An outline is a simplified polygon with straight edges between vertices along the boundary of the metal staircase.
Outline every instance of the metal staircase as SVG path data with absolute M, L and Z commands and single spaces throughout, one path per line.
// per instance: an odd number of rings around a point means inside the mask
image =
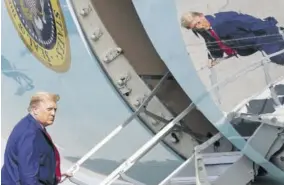
M 255 156 L 259 155 L 264 156 L 267 161 L 272 161 L 276 158 L 283 157 L 284 129 L 284 105 L 274 88 L 275 84 L 271 83 L 271 79 L 268 71 L 267 62 L 269 62 L 267 54 L 264 58 L 255 64 L 261 63 L 263 67 L 267 84 L 268 84 L 267 89 L 270 95 L 268 98 L 272 99 L 274 104 L 275 112 L 268 114 L 263 114 L 255 115 L 242 112 L 241 109 L 243 107 L 251 100 L 256 97 L 252 97 L 245 101 L 235 110 L 227 114 L 222 123 L 248 124 L 257 122 L 259 125 L 251 136 L 244 138 L 246 139 L 246 143 L 242 151 L 238 151 L 215 153 L 205 153 L 206 148 L 212 145 L 222 137 L 220 133 L 216 135 L 203 144 L 196 147 L 194 155 L 188 159 L 158 185 L 228 185 L 247 185 L 254 181 L 261 168 L 254 160 L 245 155 L 243 151 L 248 150 L 252 150 L 249 152 L 255 152 Z M 219 87 L 222 82 L 217 83 L 211 79 L 213 87 L 218 86 Z M 284 165 L 283 162 L 275 165 L 283 170 Z M 233 122 L 237 119 L 241 119 L 245 121 L 245 123 Z M 245 70 L 232 76 L 232 78 L 246 72 Z M 278 151 L 282 151 L 277 156 L 273 155 Z M 273 56 L 281 53 L 284 51 L 279 51 L 278 53 L 274 53 Z M 241 138 L 229 138 L 229 140 L 237 139 Z M 262 166 L 266 165 L 264 160 Z
M 228 185 L 226 184 L 235 185 L 247 185 L 254 181 L 259 172 L 261 166 L 257 165 L 254 161 L 246 156 L 240 151 L 235 151 L 223 153 L 203 153 L 204 150 L 222 137 L 221 134 L 218 134 L 201 145 L 195 148 L 195 154 L 190 158 L 159 184 L 160 185 Z M 233 119 L 240 119 L 245 120 L 247 124 L 258 122 L 260 124 L 252 135 L 246 138 L 247 142 L 243 150 L 251 150 L 258 153 L 257 154 L 265 157 L 268 161 L 272 161 L 277 157 L 273 155 L 278 151 L 282 151 L 277 156 L 283 158 L 284 128 L 284 107 L 283 102 L 281 103 L 280 98 L 274 88 L 274 84 L 269 84 L 271 82 L 269 74 L 267 69 L 267 65 L 263 64 L 265 75 L 268 85 L 267 88 L 270 92 L 270 97 L 274 103 L 275 112 L 268 114 L 262 114 L 256 115 L 245 113 L 240 110 L 240 107 L 244 107 L 253 97 L 242 103 L 242 105 L 234 111 L 228 113 L 224 122 L 229 122 L 233 123 Z M 277 163 L 277 167 L 283 169 L 284 164 Z M 228 138 L 231 139 L 239 139 L 237 138 Z
M 250 159 L 241 152 L 240 151 L 236 151 L 224 153 L 202 153 L 207 147 L 211 145 L 222 137 L 221 134 L 217 134 L 209 140 L 201 145 L 195 148 L 195 154 L 185 162 L 164 180 L 158 185 L 226 185 L 228 184 L 233 185 L 246 185 L 252 182 L 258 174 L 260 166 L 256 165 L 253 160 Z M 251 137 L 247 138 L 247 143 L 244 150 L 251 150 L 252 146 L 260 155 L 265 156 L 265 158 L 269 160 L 273 155 L 283 147 L 284 137 L 283 138 L 284 130 L 284 106 L 281 106 L 276 113 L 263 116 L 261 115 L 256 116 L 237 113 L 230 113 L 227 117 L 228 121 L 237 117 L 241 117 L 249 121 L 262 122 Z
M 235 184 L 238 185 L 243 182 L 247 183 L 251 181 L 254 177 L 253 162 L 246 157 L 240 152 L 229 152 L 227 153 L 214 153 L 200 154 L 196 157 L 194 156 L 191 161 L 189 161 L 188 165 L 185 172 L 188 173 L 181 176 L 173 177 L 167 181 L 159 184 L 176 185 L 198 185 L 196 184 L 205 185 L 216 184 L 217 180 L 219 184 L 229 183 L 233 185 Z M 242 175 L 242 181 L 241 183 L 239 179 L 239 175 Z M 223 181 L 222 177 L 226 177 L 225 183 L 221 182 Z M 194 168 L 195 169 L 200 171 L 199 172 L 195 172 Z M 240 171 L 235 171 L 239 169 L 243 169 Z M 195 166 L 199 166 L 196 169 Z M 198 179 L 198 182 L 195 180 Z M 230 182 L 227 180 L 230 179 Z
M 253 134 L 247 137 L 232 137 L 226 139 L 236 142 L 245 138 L 246 142 L 241 152 L 237 148 L 232 148 L 232 152 L 211 153 L 207 153 L 206 149 L 221 139 L 223 135 L 219 133 L 212 137 L 201 145 L 195 147 L 194 154 L 158 185 L 247 185 L 251 183 L 259 173 L 260 169 L 265 168 L 273 157 L 279 160 L 279 156 L 284 156 L 283 151 L 279 153 L 284 142 L 283 132 L 284 130 L 284 105 L 282 105 L 274 89 L 274 84 L 269 81 L 269 76 L 266 70 L 264 70 L 267 82 L 269 82 L 268 87 L 271 97 L 274 101 L 276 111 L 274 113 L 261 115 L 254 115 L 242 112 L 240 108 L 225 114 L 224 119 L 220 121 L 220 124 L 245 124 L 243 123 L 234 123 L 234 120 L 239 119 L 245 120 L 247 125 L 254 122 L 260 123 L 253 133 Z M 124 173 L 128 170 L 141 158 L 168 134 L 177 124 L 181 120 L 192 110 L 197 106 L 192 103 L 175 118 L 167 123 L 163 128 L 146 143 L 118 167 L 101 182 L 100 185 L 107 185 L 112 184 L 118 179 L 124 177 Z M 142 112 L 146 110 L 146 106 L 155 95 L 159 88 L 169 76 L 169 71 L 161 80 L 151 93 L 131 116 L 123 123 L 115 129 L 76 163 L 68 172 L 73 174 L 77 172 L 82 164 L 105 144 L 116 135 L 135 118 Z M 250 66 L 235 74 L 229 79 L 215 83 L 209 91 L 199 97 L 201 99 L 206 95 L 219 88 L 242 75 L 250 71 Z M 263 61 L 268 59 L 269 55 L 253 64 L 252 68 L 261 65 L 265 66 Z M 283 164 L 278 163 L 274 169 L 277 174 L 278 167 L 284 169 Z M 241 107 L 245 106 L 252 97 L 243 103 Z M 283 50 L 269 56 L 273 56 L 284 52 Z M 253 155 L 249 156 L 245 155 L 249 152 Z M 266 160 L 262 160 L 263 156 Z M 252 156 L 256 157 L 253 160 Z M 278 152 L 277 156 L 274 155 Z

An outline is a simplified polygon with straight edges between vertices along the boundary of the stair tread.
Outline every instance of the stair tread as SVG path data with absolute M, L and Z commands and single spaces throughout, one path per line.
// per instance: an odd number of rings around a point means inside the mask
M 171 179 L 171 183 L 186 183 L 184 182 L 189 183 L 194 183 L 195 185 L 196 179 L 195 175 L 194 177 L 175 177 Z M 210 182 L 212 182 L 218 178 L 218 176 L 208 176 L 209 183 Z
M 226 152 L 222 153 L 208 153 L 202 154 L 203 160 L 205 165 L 218 165 L 231 164 L 237 161 L 243 154 L 240 152 Z

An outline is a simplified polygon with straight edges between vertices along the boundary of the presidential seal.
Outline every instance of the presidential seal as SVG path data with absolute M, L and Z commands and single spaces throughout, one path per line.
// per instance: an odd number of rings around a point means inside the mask
M 47 67 L 57 72 L 66 72 L 70 67 L 70 50 L 69 41 L 65 24 L 64 17 L 59 4 L 58 0 L 5 0 L 6 6 L 13 23 L 21 38 L 26 46 L 35 57 Z

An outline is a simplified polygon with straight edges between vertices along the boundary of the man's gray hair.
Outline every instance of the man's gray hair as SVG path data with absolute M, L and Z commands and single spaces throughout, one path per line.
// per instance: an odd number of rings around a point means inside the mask
M 190 11 L 188 12 L 187 12 L 183 14 L 182 15 L 180 20 L 181 24 L 182 27 L 187 28 L 188 28 L 188 27 L 191 23 L 195 17 L 202 16 L 203 14 L 199 12 Z
M 44 101 L 49 100 L 56 102 L 59 101 L 60 97 L 58 94 L 56 94 L 48 92 L 38 92 L 34 94 L 31 98 L 30 103 L 28 108 L 28 112 L 31 112 L 32 109 L 36 107 L 39 103 Z

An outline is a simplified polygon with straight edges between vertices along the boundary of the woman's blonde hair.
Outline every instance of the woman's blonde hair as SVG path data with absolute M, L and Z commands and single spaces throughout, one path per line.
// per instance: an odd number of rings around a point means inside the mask
M 55 102 L 59 101 L 60 97 L 58 94 L 56 94 L 48 92 L 38 92 L 32 96 L 30 102 L 28 109 L 29 112 L 41 102 L 45 101 L 46 100 L 50 100 Z

